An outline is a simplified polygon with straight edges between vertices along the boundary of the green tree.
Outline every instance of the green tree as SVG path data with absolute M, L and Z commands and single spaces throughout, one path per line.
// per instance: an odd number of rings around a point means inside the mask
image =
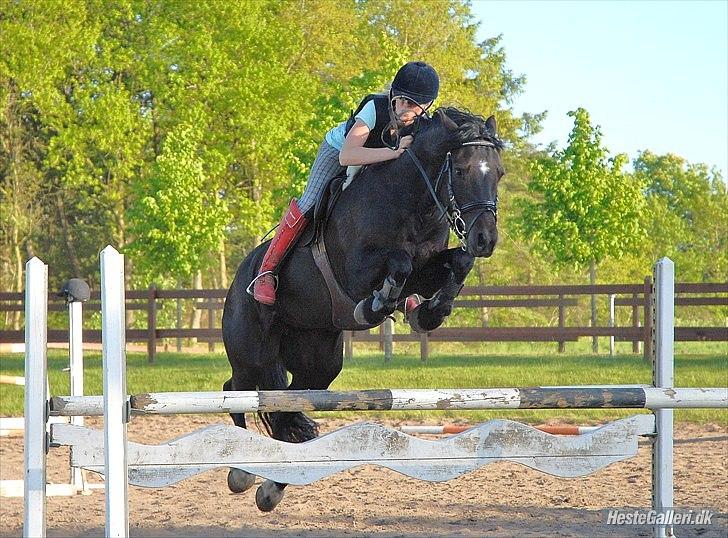
M 529 189 L 537 198 L 520 200 L 521 214 L 517 222 L 522 238 L 528 238 L 535 250 L 552 258 L 558 265 L 584 269 L 589 267 L 590 283 L 595 285 L 597 265 L 606 258 L 618 258 L 638 246 L 643 236 L 639 215 L 644 204 L 640 180 L 622 172 L 627 157 L 621 154 L 610 159 L 606 148 L 602 147 L 600 129 L 591 125 L 588 113 L 584 108 L 568 113 L 574 120 L 574 126 L 565 149 L 534 162 Z M 596 305 L 592 296 L 592 321 L 596 323 Z
M 341 0 L 263 0 L 251 2 L 164 0 L 81 0 L 70 5 L 58 0 L 42 2 L 11 2 L 4 5 L 0 25 L 4 50 L 0 62 L 0 94 L 9 124 L 22 125 L 22 114 L 31 109 L 37 126 L 27 132 L 29 147 L 40 148 L 24 165 L 26 199 L 45 193 L 35 205 L 34 227 L 19 235 L 4 234 L 2 252 L 30 251 L 32 246 L 53 268 L 52 274 L 94 278 L 98 248 L 108 241 L 123 249 L 133 241 L 144 213 L 137 206 L 159 172 L 158 163 L 168 137 L 191 124 L 205 133 L 198 143 L 196 155 L 202 170 L 200 192 L 220 194 L 231 215 L 220 250 L 238 262 L 277 218 L 288 197 L 300 194 L 319 144 L 328 128 L 345 119 L 364 94 L 385 89 L 398 67 L 407 60 L 422 59 L 436 65 L 443 81 L 440 103 L 457 104 L 483 114 L 496 113 L 502 136 L 520 148 L 520 128 L 534 128 L 532 119 L 514 117 L 507 105 L 523 83 L 505 68 L 505 55 L 496 36 L 480 44 L 475 41 L 476 26 L 466 0 L 433 0 L 428 3 L 428 33 L 413 29 L 411 20 L 421 20 L 421 5 L 407 0 Z M 132 266 L 154 267 L 155 251 L 127 250 L 127 275 L 133 276 Z M 2 200 L 4 216 L 13 204 Z
M 170 133 L 165 140 L 163 150 L 148 181 L 137 184 L 137 202 L 129 213 L 133 223 L 131 231 L 135 238 L 127 250 L 138 255 L 137 271 L 149 282 L 170 277 L 176 280 L 188 278 L 196 271 L 210 266 L 211 253 L 218 251 L 225 226 L 230 218 L 225 204 L 216 192 L 207 190 L 208 181 L 205 172 L 204 157 L 201 151 L 202 130 L 198 126 L 182 125 Z M 144 255 L 153 251 L 153 256 Z
M 704 282 L 725 280 L 728 270 L 728 222 L 725 217 L 728 213 L 728 196 L 725 182 L 718 171 L 703 164 L 690 164 L 680 157 L 672 154 L 658 155 L 644 150 L 634 162 L 635 174 L 644 185 L 648 211 L 644 212 L 643 224 L 651 240 L 642 246 L 642 252 L 653 261 L 663 256 L 668 256 L 674 260 L 681 280 Z

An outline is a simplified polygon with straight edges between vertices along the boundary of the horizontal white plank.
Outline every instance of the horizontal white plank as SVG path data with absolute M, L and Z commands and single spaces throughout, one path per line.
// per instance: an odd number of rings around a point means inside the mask
M 24 480 L 2 480 L 0 483 L 0 497 L 24 497 Z M 46 484 L 46 497 L 57 496 L 70 496 L 78 494 L 82 492 L 79 488 L 72 484 Z

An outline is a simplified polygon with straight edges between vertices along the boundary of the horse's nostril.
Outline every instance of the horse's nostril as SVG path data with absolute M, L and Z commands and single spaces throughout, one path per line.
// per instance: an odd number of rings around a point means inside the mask
M 483 233 L 479 233 L 477 239 L 478 248 L 480 249 L 484 249 L 488 243 L 487 239 Z

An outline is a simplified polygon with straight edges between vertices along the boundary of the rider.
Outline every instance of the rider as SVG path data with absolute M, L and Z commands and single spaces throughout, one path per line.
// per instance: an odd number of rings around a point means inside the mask
M 312 208 L 330 180 L 344 173 L 346 166 L 366 165 L 398 158 L 412 142 L 411 132 L 417 118 L 426 113 L 439 93 L 439 78 L 433 67 L 423 62 L 409 62 L 400 68 L 393 79 L 389 94 L 371 94 L 366 96 L 348 120 L 339 124 L 328 132 L 320 147 L 303 194 L 298 202 L 294 198 L 280 221 L 276 234 L 271 241 L 253 285 L 253 297 L 262 304 L 271 305 L 275 303 L 277 279 L 275 273 L 280 262 L 305 227 L 308 219 L 305 215 Z

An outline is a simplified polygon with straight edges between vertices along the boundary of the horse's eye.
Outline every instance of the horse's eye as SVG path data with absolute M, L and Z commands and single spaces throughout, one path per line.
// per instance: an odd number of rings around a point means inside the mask
M 455 174 L 457 178 L 462 178 L 464 174 L 462 169 L 460 168 L 455 168 Z

